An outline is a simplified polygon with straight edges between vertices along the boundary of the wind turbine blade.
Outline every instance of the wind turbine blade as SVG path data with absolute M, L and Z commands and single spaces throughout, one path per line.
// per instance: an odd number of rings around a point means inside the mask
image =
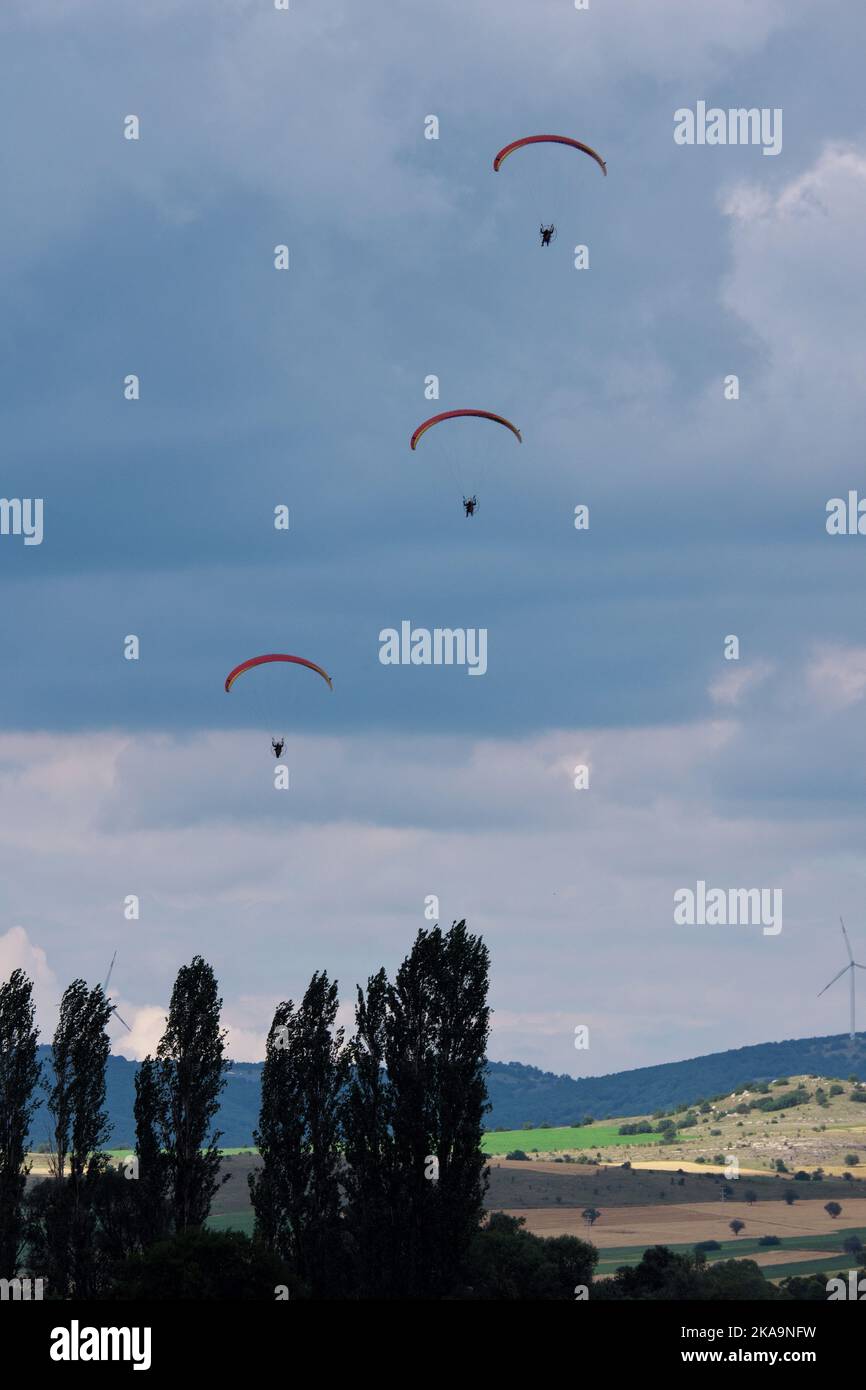
M 107 992 L 107 989 L 116 958 L 117 951 L 115 951 L 111 961 L 105 981 L 102 987 L 104 992 Z
M 849 961 L 853 964 L 853 955 L 845 926 L 843 920 L 840 915 L 840 922 L 845 942 L 849 957 Z
M 115 1007 L 112 1011 L 114 1014 L 127 1030 L 131 1032 L 131 1028 L 119 1014 Z
M 820 997 L 834 983 L 851 968 L 851 965 L 847 965 L 841 970 L 838 973 L 819 993 L 816 997 Z

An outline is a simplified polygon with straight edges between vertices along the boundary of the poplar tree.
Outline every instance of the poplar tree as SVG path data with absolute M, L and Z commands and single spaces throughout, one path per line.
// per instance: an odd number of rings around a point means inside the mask
M 348 1208 L 347 1225 L 352 1234 L 361 1293 L 398 1298 L 442 1298 L 459 1288 L 471 1243 L 480 1225 L 487 1182 L 486 1161 L 481 1150 L 484 1114 L 488 1110 L 485 1077 L 489 1016 L 487 1001 L 490 955 L 480 938 L 470 935 L 463 920 L 443 933 L 440 927 L 421 931 L 390 985 L 381 973 L 369 980 L 366 997 L 359 992 L 356 1035 L 352 1042 L 353 1072 L 345 1103 Z
M 24 1195 L 29 1167 L 26 1162 L 27 1139 L 33 1115 L 41 1102 L 36 1094 L 42 1070 L 37 1058 L 38 1029 L 34 1026 L 34 1008 L 32 1000 L 32 982 L 21 969 L 16 969 L 0 987 L 0 1278 L 15 1279 L 21 1254 L 24 1236 Z
M 221 1001 L 213 969 L 198 955 L 178 972 L 173 988 L 165 1030 L 157 1050 L 157 1074 L 153 1079 L 154 1124 L 161 1140 L 172 1226 L 177 1233 L 204 1225 L 214 1195 L 221 1184 L 218 1174 L 220 1163 L 219 1140 L 223 1132 L 213 1128 L 230 1063 L 225 1057 L 225 1033 L 220 1026 Z M 141 1139 L 153 1158 L 155 1140 L 143 1125 Z
M 268 1038 L 263 1074 L 260 1118 L 255 1137 L 263 1167 L 250 1175 L 249 1182 L 258 1238 L 287 1262 L 303 1291 L 314 1297 L 334 1296 L 343 1289 L 344 1277 L 340 1180 L 342 1164 L 341 1103 L 349 1066 L 343 1029 L 336 1027 L 337 987 L 324 972 L 314 974 L 298 1008 L 290 1001 L 278 1005 Z

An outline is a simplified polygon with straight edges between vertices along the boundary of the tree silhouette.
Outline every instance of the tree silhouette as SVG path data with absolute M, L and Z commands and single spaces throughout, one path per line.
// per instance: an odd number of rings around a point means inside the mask
M 249 1176 L 251 1198 L 256 1217 L 256 1233 L 266 1246 L 287 1261 L 301 1285 L 313 1296 L 337 1295 L 341 1280 L 341 1203 L 339 1177 L 342 1159 L 341 1098 L 349 1074 L 343 1029 L 334 1027 L 338 1005 L 337 983 L 330 982 L 326 973 L 316 973 L 296 1011 L 291 1000 L 278 1005 L 267 1042 L 259 1126 L 254 1134 L 264 1166 Z
M 370 980 L 366 997 L 359 994 L 356 1037 L 353 1043 L 354 1071 L 346 1102 L 348 1224 L 357 1250 L 360 1233 L 368 1234 L 373 1246 L 359 1253 L 362 1264 L 373 1269 L 373 1282 L 387 1296 L 417 1298 L 447 1296 L 460 1282 L 465 1258 L 482 1216 L 487 1177 L 481 1143 L 486 1110 L 485 1057 L 490 1020 L 487 1002 L 489 955 L 480 938 L 470 935 L 463 920 L 443 933 L 439 927 L 421 931 L 390 985 L 381 973 Z M 368 1193 L 381 1222 L 376 1235 L 362 1206 Z
M 0 987 L 0 1278 L 12 1279 L 16 1276 L 24 1239 L 24 1214 L 23 1201 L 29 1167 L 25 1163 L 27 1137 L 33 1115 L 41 1101 L 34 1096 L 41 1076 L 41 1066 L 37 1059 L 37 1043 L 38 1031 L 34 1025 L 34 1006 L 32 1000 L 32 982 L 19 968 Z
M 100 986 L 91 989 L 79 978 L 63 992 L 52 1048 L 53 1080 L 48 1093 L 48 1108 L 54 1123 L 52 1177 L 37 1185 L 28 1204 L 29 1264 L 48 1280 L 52 1294 L 85 1298 L 98 1296 L 104 1274 L 97 1233 L 96 1188 L 109 1163 L 103 1149 L 111 1131 L 105 1104 L 105 1070 L 110 1044 L 105 1030 L 113 1010 Z
M 176 1232 L 203 1225 L 209 1213 L 212 1198 L 219 1186 L 221 1131 L 212 1129 L 230 1063 L 224 1058 L 226 1033 L 220 1029 L 221 1002 L 213 969 L 198 955 L 188 965 L 180 968 L 173 988 L 165 1031 L 157 1050 L 156 1109 L 162 1149 L 165 1155 L 172 1223 Z

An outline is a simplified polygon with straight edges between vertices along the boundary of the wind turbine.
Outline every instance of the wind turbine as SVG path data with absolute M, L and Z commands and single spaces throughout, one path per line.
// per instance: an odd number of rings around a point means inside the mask
M 850 1038 L 853 1042 L 856 1036 L 855 1017 L 855 977 L 854 972 L 855 968 L 866 969 L 866 967 L 854 960 L 847 933 L 841 916 L 840 923 L 849 959 L 849 963 L 819 992 L 818 998 L 846 972 L 850 971 Z
M 115 951 L 104 983 L 102 987 L 103 993 L 107 995 L 107 989 L 116 958 L 116 951 Z M 132 1031 L 130 1027 L 119 1014 L 115 1005 L 111 1004 L 111 1012 L 115 1014 L 118 1019 L 128 1031 Z

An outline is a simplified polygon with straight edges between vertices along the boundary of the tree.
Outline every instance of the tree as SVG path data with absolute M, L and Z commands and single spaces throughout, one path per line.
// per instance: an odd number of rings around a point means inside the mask
M 357 987 L 356 1033 L 349 1045 L 351 1076 L 344 1102 L 346 1224 L 350 1239 L 357 1284 L 370 1298 L 387 1297 L 391 1289 L 397 1248 L 395 1198 L 396 1186 L 392 1129 L 393 1095 L 385 1064 L 389 985 L 384 968 L 369 979 L 366 994 Z
M 249 1176 L 251 1198 L 256 1217 L 256 1234 L 267 1247 L 282 1256 L 299 1282 L 313 1297 L 336 1296 L 344 1263 L 341 1257 L 341 1201 L 339 1176 L 342 1160 L 341 1104 L 350 1069 L 343 1029 L 334 1027 L 339 1002 L 336 982 L 330 982 L 326 973 L 315 973 L 297 1011 L 291 1001 L 280 1003 L 274 1015 L 263 1069 L 260 1120 L 255 1136 L 264 1167 Z
M 798 1199 L 798 1195 L 797 1192 L 791 1189 L 786 1189 L 783 1195 L 783 1199 L 788 1206 L 792 1206 Z
M 585 1222 L 591 1227 L 594 1225 L 596 1220 L 600 1218 L 601 1212 L 596 1208 L 591 1206 L 584 1209 L 581 1214 Z
M 346 1100 L 347 1222 L 360 1268 L 370 1271 L 370 1281 L 361 1285 L 371 1297 L 444 1298 L 464 1280 L 463 1266 L 482 1216 L 487 1177 L 481 1142 L 487 1104 L 485 1075 L 489 1014 L 487 1003 L 489 955 L 480 938 L 470 935 L 463 920 L 443 933 L 439 927 L 421 931 L 391 984 L 381 972 L 369 981 L 366 996 L 358 991 L 357 1034 L 352 1043 L 353 1073 Z M 366 1200 L 377 1223 L 371 1230 Z
M 230 1063 L 225 1058 L 225 1032 L 220 1029 L 221 1002 L 213 969 L 198 955 L 188 965 L 180 968 L 174 984 L 165 1031 L 157 1049 L 159 1106 L 158 1125 L 167 1168 L 167 1179 L 172 1225 L 177 1232 L 204 1225 L 213 1197 L 219 1186 L 220 1151 L 218 1146 L 222 1131 L 212 1129 Z
M 52 1047 L 54 1082 L 49 1094 L 48 1107 L 54 1119 L 55 1160 L 56 1176 L 64 1178 L 68 1156 L 70 1179 L 77 1198 L 86 1176 L 103 1145 L 109 1140 L 110 1128 L 105 1104 L 105 1068 L 109 1052 L 109 1040 L 105 1030 L 112 1011 L 100 986 L 89 991 L 85 981 L 78 979 L 68 986 L 61 1000 L 59 1020 Z
M 845 1155 L 845 1163 L 847 1167 L 857 1166 L 859 1163 L 859 1154 L 851 1152 Z
M 389 990 L 389 1007 L 385 1025 L 387 1069 L 392 1088 L 392 1133 L 402 1209 L 407 1218 L 403 1265 L 408 1290 L 420 1296 L 445 1295 L 459 1279 L 463 1261 L 483 1214 L 488 1171 L 481 1145 L 484 1115 L 488 1109 L 485 1074 L 489 1021 L 489 954 L 480 937 L 471 936 L 462 920 L 443 934 L 440 928 L 419 932 L 410 954 L 401 965 Z
M 167 1103 L 160 1082 L 160 1070 L 156 1061 L 148 1055 L 140 1064 L 135 1077 L 135 1098 L 133 1107 L 136 1133 L 136 1155 L 138 1166 L 135 1194 L 139 1204 L 141 1245 L 146 1247 L 158 1240 L 166 1238 L 170 1229 L 170 1212 L 168 1202 L 169 1172 L 167 1157 L 163 1151 L 160 1140 L 164 1125 Z
M 83 1298 L 98 1297 L 106 1276 L 97 1235 L 96 1188 L 109 1163 L 104 1148 L 111 1131 L 105 1104 L 105 1068 L 110 1049 L 106 1029 L 112 1009 L 101 987 L 88 988 L 84 980 L 74 980 L 63 993 L 52 1048 L 53 1081 L 48 1093 L 48 1108 L 54 1123 L 52 1177 L 39 1184 L 28 1203 L 28 1228 L 29 1262 L 39 1276 L 47 1278 L 53 1295 Z
M 841 1204 L 835 1201 L 830 1201 L 825 1204 L 824 1209 L 832 1219 L 836 1219 L 841 1213 L 842 1209 Z
M 745 1223 L 741 1220 L 736 1218 L 729 1223 L 729 1228 L 731 1229 L 735 1236 L 739 1236 L 740 1232 L 745 1228 Z
M 238 1231 L 216 1232 L 201 1228 L 190 1228 L 169 1239 L 157 1243 L 139 1255 L 132 1257 L 119 1268 L 111 1297 L 119 1300 L 142 1301 L 219 1300 L 229 1302 L 256 1300 L 273 1302 L 276 1289 L 284 1285 L 288 1294 L 292 1293 L 292 1276 L 278 1256 Z
M 743 1194 L 743 1198 L 746 1203 L 753 1206 L 758 1200 L 758 1194 L 753 1188 L 747 1188 Z
M 12 1279 L 16 1277 L 24 1239 L 24 1195 L 29 1167 L 25 1162 L 27 1137 L 33 1115 L 41 1102 L 34 1097 L 41 1075 L 41 1066 L 37 1059 L 37 1043 L 38 1031 L 34 1025 L 34 1008 L 32 1000 L 32 982 L 19 968 L 0 987 L 0 1278 Z
M 848 1253 L 858 1258 L 864 1253 L 864 1246 L 860 1237 L 853 1235 L 846 1238 L 843 1242 L 842 1248 Z
M 574 1300 L 576 1288 L 582 1285 L 589 1289 L 598 1252 L 592 1245 L 574 1237 L 541 1238 L 523 1230 L 523 1220 L 498 1211 L 491 1214 L 487 1222 L 473 1237 L 466 1259 L 464 1285 L 459 1291 L 460 1298 L 475 1300 Z

